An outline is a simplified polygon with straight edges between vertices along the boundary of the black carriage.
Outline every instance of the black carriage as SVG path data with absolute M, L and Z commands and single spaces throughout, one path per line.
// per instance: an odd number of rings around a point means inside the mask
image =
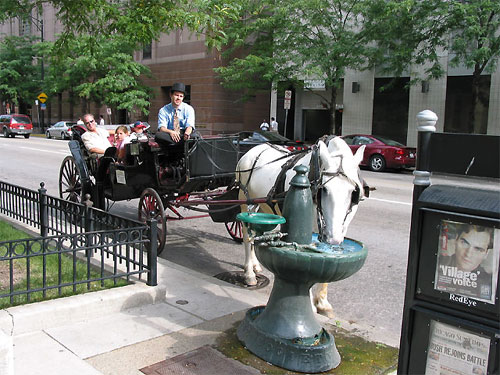
M 116 158 L 116 148 L 110 146 L 102 157 L 89 153 L 82 143 L 81 136 L 86 129 L 77 125 L 73 130 L 72 140 L 68 142 L 71 154 L 62 161 L 59 177 L 59 192 L 61 198 L 77 202 L 83 202 L 87 193 L 95 207 L 106 210 L 112 202 L 139 198 L 138 213 L 139 220 L 144 222 L 151 218 L 157 219 L 158 231 L 158 254 L 162 251 L 165 245 L 166 231 L 166 221 L 205 216 L 208 212 L 214 221 L 225 223 L 228 232 L 235 241 L 242 241 L 241 226 L 235 221 L 235 216 L 239 209 L 237 198 L 237 189 L 227 189 L 233 184 L 236 165 L 240 157 L 238 137 L 213 137 L 188 140 L 180 145 L 162 148 L 151 138 L 134 141 L 125 145 L 126 153 L 123 161 Z M 202 216 L 185 216 L 177 209 L 181 207 L 203 212 Z M 207 209 L 199 208 L 200 205 L 206 205 Z

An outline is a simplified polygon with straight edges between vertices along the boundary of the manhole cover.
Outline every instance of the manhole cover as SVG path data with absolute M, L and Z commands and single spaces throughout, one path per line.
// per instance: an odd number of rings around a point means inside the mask
M 224 272 L 213 276 L 218 279 L 235 285 L 241 287 L 251 290 L 258 289 L 266 287 L 269 283 L 269 279 L 265 276 L 261 274 L 256 275 L 257 280 L 257 284 L 253 286 L 248 286 L 244 281 L 244 271 L 233 271 L 229 272 Z
M 203 346 L 194 350 L 160 362 L 150 366 L 140 369 L 141 372 L 147 375 L 216 375 L 227 374 L 250 375 L 261 374 L 258 370 L 244 365 L 237 361 L 226 357 L 221 353 L 215 349 L 209 346 Z

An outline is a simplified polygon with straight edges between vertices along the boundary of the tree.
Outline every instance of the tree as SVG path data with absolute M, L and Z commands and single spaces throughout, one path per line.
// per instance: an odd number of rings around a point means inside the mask
M 451 57 L 450 66 L 462 65 L 473 70 L 471 110 L 469 116 L 469 132 L 480 133 L 480 125 L 474 118 L 481 98 L 479 94 L 480 76 L 485 72 L 494 72 L 497 68 L 500 51 L 500 2 L 496 0 L 451 0 L 447 1 L 437 0 L 414 0 L 396 1 L 374 0 L 366 15 L 367 21 L 374 25 L 374 41 L 379 47 L 377 60 L 386 72 L 399 76 L 410 67 L 428 65 L 423 77 L 416 80 L 439 78 L 445 73 L 439 59 L 439 51 L 447 51 Z
M 150 90 L 140 82 L 140 75 L 150 75 L 149 68 L 134 61 L 133 56 L 134 44 L 117 35 L 107 38 L 100 36 L 96 38 L 85 35 L 75 37 L 66 46 L 63 53 L 59 50 L 57 54 L 52 55 L 49 66 L 50 81 L 54 83 L 51 88 L 52 93 L 68 91 L 88 100 L 109 105 L 118 109 L 124 109 L 130 111 L 134 109 L 141 110 L 144 114 L 148 113 Z
M 27 104 L 34 101 L 39 92 L 40 82 L 41 77 L 40 72 L 40 67 L 33 62 L 39 57 L 37 46 L 33 43 L 35 39 L 28 37 L 14 37 L 6 37 L 0 44 L 0 97 L 4 100 L 20 106 L 25 110 Z
M 224 50 L 224 56 L 230 59 L 228 64 L 217 69 L 225 87 L 236 89 L 246 89 L 248 94 L 281 81 L 291 82 L 296 86 L 302 86 L 304 80 L 309 78 L 324 79 L 326 88 L 331 88 L 331 95 L 327 97 L 320 94 L 323 105 L 330 111 L 330 132 L 335 133 L 335 110 L 337 102 L 337 94 L 336 89 L 340 88 L 347 68 L 362 70 L 368 68 L 373 48 L 369 45 L 370 37 L 369 25 L 364 24 L 363 14 L 370 1 L 362 0 L 292 0 L 285 2 L 240 0 L 232 4 L 239 12 L 238 21 L 229 17 L 222 27 L 226 34 L 223 43 L 228 43 L 230 47 Z
M 476 120 L 476 112 L 480 101 L 484 101 L 480 95 L 480 77 L 483 72 L 493 72 L 497 69 L 500 56 L 500 2 L 496 0 L 470 0 L 466 1 L 452 1 L 450 33 L 452 37 L 450 50 L 455 56 L 449 61 L 453 67 L 462 64 L 473 69 L 472 80 L 472 104 L 469 116 L 469 133 L 480 133 L 480 125 Z

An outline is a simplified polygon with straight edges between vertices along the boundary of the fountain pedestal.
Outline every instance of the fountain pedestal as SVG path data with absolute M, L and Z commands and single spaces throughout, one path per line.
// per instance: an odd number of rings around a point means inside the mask
M 268 362 L 286 369 L 302 372 L 315 373 L 327 371 L 338 366 L 341 360 L 333 337 L 318 322 L 313 311 L 309 292 L 313 284 L 342 280 L 357 272 L 363 265 L 367 255 L 367 250 L 361 243 L 347 239 L 349 251 L 324 252 L 311 250 L 310 246 L 300 247 L 300 245 L 272 240 L 273 235 L 258 235 L 273 229 L 277 224 L 279 216 L 263 214 L 245 213 L 238 216 L 251 234 L 257 234 L 255 241 L 256 255 L 261 264 L 274 274 L 275 278 L 273 288 L 267 305 L 255 307 L 249 310 L 237 331 L 237 335 L 249 351 Z M 308 184 L 303 184 L 307 167 L 299 166 L 294 169 L 298 172 L 291 183 L 292 189 L 306 189 L 310 192 Z M 286 219 L 289 228 L 298 226 L 289 223 L 297 213 L 288 210 L 289 215 Z M 303 191 L 295 196 L 305 196 Z M 294 180 L 301 182 L 294 185 Z

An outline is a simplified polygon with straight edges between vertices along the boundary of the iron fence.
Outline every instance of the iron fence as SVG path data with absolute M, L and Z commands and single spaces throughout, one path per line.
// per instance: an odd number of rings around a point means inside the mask
M 85 283 L 90 290 L 96 282 L 102 284 L 109 279 L 116 285 L 117 280 L 123 278 L 128 280 L 135 275 L 140 281 L 146 273 L 148 285 L 157 285 L 157 241 L 156 224 L 154 220 L 143 223 L 93 208 L 88 196 L 85 204 L 68 201 L 47 195 L 42 182 L 38 191 L 28 189 L 0 181 L 0 213 L 39 230 L 41 237 L 12 241 L 0 241 L 0 262 L 9 262 L 9 292 L 0 294 L 0 298 L 5 297 L 13 299 L 16 295 L 25 294 L 28 300 L 33 293 L 42 293 L 44 298 L 48 290 L 57 289 L 59 295 L 70 285 L 75 292 L 78 285 Z M 31 288 L 32 274 L 32 265 L 36 258 L 42 269 L 41 286 Z M 46 274 L 46 263 L 54 258 L 58 268 L 57 282 L 50 281 Z M 18 263 L 23 263 L 22 270 L 27 285 L 20 288 L 15 286 L 15 268 Z M 68 272 L 73 275 L 70 280 L 64 279 L 65 271 L 62 267 L 68 267 L 68 262 L 64 263 L 63 258 L 70 259 L 72 271 Z M 76 271 L 79 262 L 84 264 L 87 271 L 83 276 Z

